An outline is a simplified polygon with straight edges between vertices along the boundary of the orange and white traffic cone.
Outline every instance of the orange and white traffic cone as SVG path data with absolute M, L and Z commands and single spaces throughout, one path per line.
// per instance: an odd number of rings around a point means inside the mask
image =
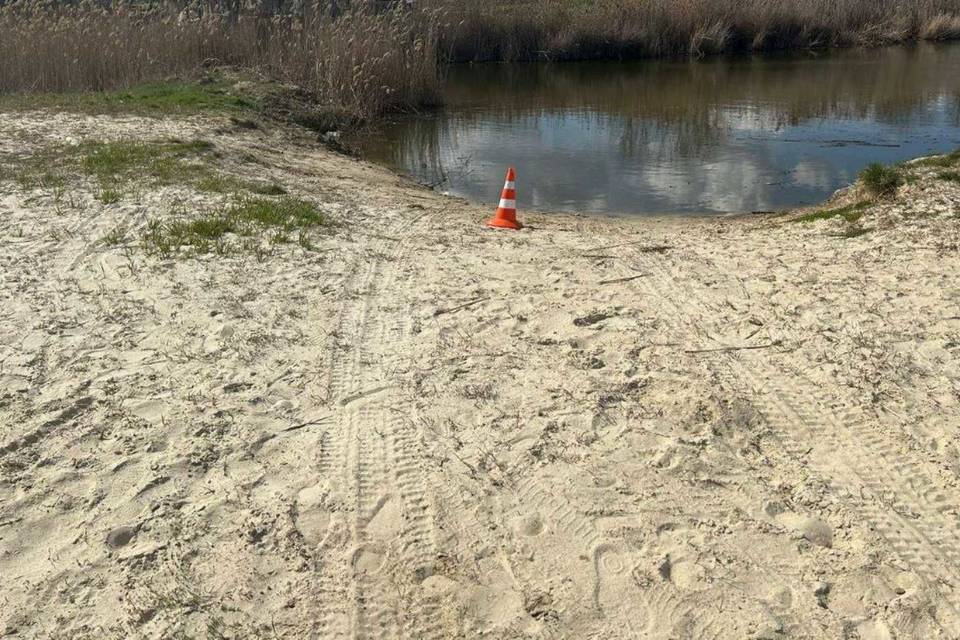
M 512 166 L 507 171 L 505 184 L 501 196 L 498 208 L 493 217 L 487 222 L 487 226 L 497 228 L 503 228 L 517 230 L 523 228 L 516 218 L 516 200 L 515 171 Z

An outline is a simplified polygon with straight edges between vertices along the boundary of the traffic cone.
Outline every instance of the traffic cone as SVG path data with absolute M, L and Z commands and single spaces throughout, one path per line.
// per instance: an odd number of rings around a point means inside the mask
M 523 227 L 516 219 L 516 204 L 515 171 L 512 166 L 507 171 L 505 184 L 501 196 L 498 208 L 493 217 L 487 222 L 487 226 L 497 228 L 503 228 L 517 230 Z

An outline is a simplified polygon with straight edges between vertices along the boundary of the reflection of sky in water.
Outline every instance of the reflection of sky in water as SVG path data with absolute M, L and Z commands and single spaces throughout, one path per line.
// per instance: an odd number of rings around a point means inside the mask
M 945 85 L 910 87 L 912 98 L 901 105 L 876 90 L 888 85 L 873 85 L 852 98 L 834 89 L 823 102 L 846 101 L 844 108 L 826 107 L 819 114 L 790 118 L 790 105 L 769 100 L 768 96 L 739 95 L 696 109 L 686 121 L 683 108 L 673 115 L 667 103 L 654 112 L 587 105 L 551 106 L 549 96 L 537 95 L 537 104 L 495 108 L 473 104 L 459 111 L 455 106 L 442 113 L 399 122 L 386 130 L 371 154 L 429 184 L 444 181 L 439 188 L 481 202 L 497 202 L 506 165 L 518 167 L 519 207 L 584 212 L 738 212 L 768 210 L 818 202 L 854 179 L 860 169 L 871 162 L 890 163 L 960 146 L 959 92 Z

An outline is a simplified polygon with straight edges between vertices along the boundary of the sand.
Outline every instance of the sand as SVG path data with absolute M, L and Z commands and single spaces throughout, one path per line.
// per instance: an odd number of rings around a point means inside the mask
M 178 187 L 146 189 L 104 206 L 79 182 L 61 199 L 0 174 L 0 592 L 0 638 L 537 638 L 606 639 L 757 638 L 960 638 L 960 186 L 926 177 L 865 212 L 863 236 L 843 237 L 841 222 L 790 223 L 788 217 L 629 219 L 527 214 L 520 233 L 487 230 L 488 209 L 436 194 L 376 167 L 326 151 L 301 132 L 270 125 L 253 132 L 214 118 L 167 119 L 0 113 L 0 154 L 21 154 L 55 143 L 122 138 L 203 138 L 215 144 L 223 170 L 249 178 L 270 178 L 323 208 L 336 224 L 315 236 L 313 251 L 291 242 L 259 260 L 248 254 L 153 258 L 141 249 L 136 231 L 174 206 L 200 210 L 222 199 Z M 102 239 L 120 224 L 131 233 L 120 245 Z

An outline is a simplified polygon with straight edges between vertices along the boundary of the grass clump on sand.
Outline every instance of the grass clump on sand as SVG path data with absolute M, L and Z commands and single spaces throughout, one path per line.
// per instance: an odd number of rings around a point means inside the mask
M 106 205 L 119 202 L 121 198 L 121 193 L 114 188 L 101 186 L 96 195 L 97 200 Z
M 290 231 L 297 229 L 319 226 L 324 223 L 324 218 L 321 212 L 311 203 L 294 198 L 285 197 L 278 200 L 263 198 L 245 199 L 229 209 L 226 215 L 240 221 L 254 224 L 263 228 L 274 228 Z
M 28 190 L 37 188 L 50 190 L 54 192 L 61 192 L 65 189 L 67 182 L 64 172 L 55 166 L 45 163 L 41 159 L 32 157 L 24 161 L 11 163 L 10 174 L 23 189 Z
M 794 222 L 805 223 L 810 223 L 822 220 L 827 220 L 839 217 L 843 218 L 848 224 L 853 224 L 858 222 L 870 205 L 870 202 L 861 202 L 851 205 L 834 209 L 816 211 L 799 217 L 794 219 Z
M 951 168 L 960 165 L 960 149 L 949 154 L 921 159 L 912 164 L 916 166 L 938 168 Z
M 259 106 L 256 99 L 233 92 L 225 82 L 209 80 L 195 83 L 183 82 L 155 83 L 136 85 L 126 90 L 97 92 L 91 91 L 72 93 L 20 93 L 0 94 L 0 110 L 17 111 L 36 109 L 60 109 L 88 113 L 131 113 L 147 115 L 187 115 L 209 112 L 231 113 L 236 114 L 255 111 Z
M 104 204 L 116 203 L 121 199 L 123 186 L 145 179 L 161 186 L 187 184 L 195 180 L 197 176 L 209 171 L 201 162 L 202 156 L 213 150 L 213 145 L 204 141 L 181 142 L 173 141 L 160 143 L 118 142 L 81 144 L 77 151 L 80 158 L 80 167 L 83 173 L 96 179 L 99 185 L 99 200 Z
M 213 150 L 213 144 L 203 141 L 184 142 L 176 141 L 155 143 L 125 142 L 91 143 L 80 145 L 75 152 L 80 158 L 80 167 L 83 172 L 98 179 L 102 184 L 109 183 L 116 184 L 145 176 L 153 178 L 158 184 L 165 185 L 187 182 L 199 166 L 183 161 L 198 159 L 203 154 Z
M 960 149 L 950 154 L 923 159 L 895 166 L 887 166 L 877 163 L 871 164 L 860 172 L 859 179 L 869 197 L 868 200 L 838 208 L 819 210 L 793 218 L 792 222 L 809 223 L 841 217 L 848 225 L 843 236 L 848 238 L 857 237 L 871 230 L 860 226 L 861 219 L 876 198 L 886 198 L 894 196 L 898 188 L 904 184 L 915 184 L 924 175 L 910 171 L 916 167 L 951 168 L 960 165 Z M 936 173 L 936 178 L 943 181 L 960 183 L 960 171 L 952 170 Z
M 875 197 L 885 197 L 893 195 L 902 183 L 902 178 L 899 172 L 896 168 L 886 166 L 878 163 L 875 163 L 868 166 L 860 173 L 859 177 L 864 186 L 871 195 Z
M 17 178 L 24 189 L 43 188 L 62 191 L 72 176 L 81 175 L 95 180 L 94 197 L 105 205 L 120 201 L 127 185 L 146 183 L 152 186 L 184 186 L 208 193 L 238 193 L 247 192 L 260 195 L 284 195 L 286 188 L 273 182 L 242 179 L 220 173 L 210 166 L 210 159 L 216 155 L 214 146 L 206 141 L 185 141 L 172 140 L 155 142 L 133 142 L 125 141 L 84 143 L 73 147 L 59 147 L 43 151 L 21 162 Z
M 132 142 L 91 142 L 73 146 L 64 146 L 47 149 L 22 160 L 18 165 L 17 180 L 23 188 L 28 189 L 53 185 L 66 185 L 73 176 L 88 176 L 97 182 L 96 198 L 106 203 L 118 200 L 121 194 L 121 187 L 128 182 L 149 179 L 157 184 L 166 185 L 190 181 L 203 166 L 199 162 L 204 154 L 214 149 L 210 143 L 202 141 L 184 142 L 178 140 L 152 143 Z
M 866 211 L 871 206 L 871 202 L 860 202 L 843 207 L 812 212 L 794 219 L 793 222 L 806 223 L 811 223 L 823 220 L 841 218 L 847 223 L 839 236 L 847 239 L 855 238 L 867 233 L 872 229 L 864 227 L 860 224 L 861 219 Z
M 151 221 L 142 236 L 142 241 L 147 252 L 165 258 L 171 256 L 185 247 L 199 254 L 214 252 L 222 255 L 239 247 L 252 249 L 261 257 L 260 239 L 265 235 L 272 244 L 288 243 L 291 232 L 297 232 L 299 242 L 306 250 L 311 248 L 308 232 L 327 223 L 325 216 L 313 203 L 285 196 L 278 199 L 255 197 L 241 199 L 224 210 L 207 214 L 197 218 L 175 220 L 171 222 Z M 248 239 L 239 243 L 228 236 Z
M 200 191 L 210 193 L 231 193 L 239 191 L 248 191 L 255 194 L 276 196 L 287 194 L 287 189 L 275 183 L 242 180 L 231 176 L 216 174 L 202 176 L 194 186 Z

